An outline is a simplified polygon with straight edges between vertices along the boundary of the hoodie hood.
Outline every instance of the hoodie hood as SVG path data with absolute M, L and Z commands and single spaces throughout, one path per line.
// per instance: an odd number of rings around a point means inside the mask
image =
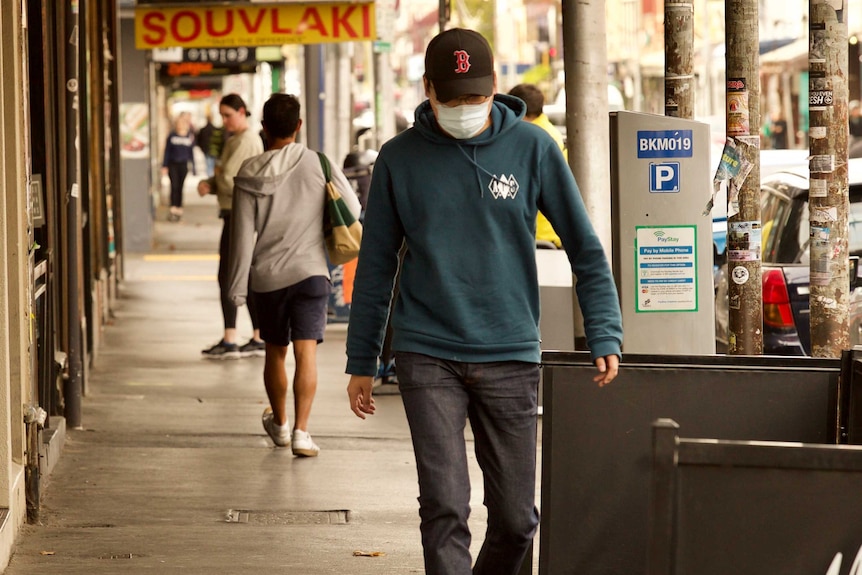
M 256 196 L 267 196 L 272 195 L 282 182 L 296 169 L 307 148 L 303 143 L 291 143 L 279 149 L 267 151 L 244 162 L 239 174 L 234 181 L 235 188 Z
M 491 109 L 492 123 L 489 128 L 472 138 L 460 140 L 443 133 L 439 126 L 429 101 L 425 100 L 416 108 L 414 128 L 427 139 L 438 143 L 454 145 L 483 146 L 491 143 L 523 119 L 526 111 L 526 104 L 518 98 L 504 94 L 495 94 Z

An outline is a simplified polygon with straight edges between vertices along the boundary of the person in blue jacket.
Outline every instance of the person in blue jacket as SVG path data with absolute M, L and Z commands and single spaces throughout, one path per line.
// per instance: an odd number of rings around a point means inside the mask
M 195 134 L 191 126 L 190 114 L 182 111 L 177 118 L 173 129 L 167 137 L 162 166 L 162 173 L 169 176 L 170 184 L 170 209 L 168 219 L 173 222 L 177 222 L 181 220 L 183 212 L 183 189 L 190 165 L 193 173 L 195 173 L 194 156 Z
M 424 86 L 428 99 L 417 107 L 414 126 L 382 145 L 372 177 L 347 335 L 348 398 L 351 410 L 362 420 L 376 411 L 371 392 L 385 330 L 402 241 L 407 245 L 391 320 L 398 384 L 412 436 L 419 481 L 420 524 L 426 573 L 430 575 L 516 575 L 539 526 L 535 492 L 540 345 L 539 322 L 540 304 L 535 251 L 536 211 L 544 213 L 559 234 L 577 279 L 577 295 L 584 315 L 587 343 L 598 372 L 593 381 L 603 387 L 617 376 L 621 356 L 622 328 L 618 295 L 605 253 L 591 223 L 576 182 L 556 142 L 539 127 L 523 121 L 525 103 L 511 96 L 498 94 L 491 47 L 479 33 L 464 29 L 449 29 L 434 37 L 426 48 Z M 474 435 L 476 456 L 483 473 L 488 530 L 474 564 L 470 552 L 470 482 L 464 433 L 468 419 Z

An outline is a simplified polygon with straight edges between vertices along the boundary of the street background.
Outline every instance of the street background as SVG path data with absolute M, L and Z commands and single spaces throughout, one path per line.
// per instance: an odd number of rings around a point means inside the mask
M 156 216 L 156 244 L 151 253 L 130 256 L 110 324 L 104 328 L 104 344 L 89 375 L 89 388 L 83 401 L 84 429 L 67 431 L 63 452 L 44 490 L 39 523 L 24 526 L 6 575 L 22 575 L 53 572 L 69 575 L 135 573 L 231 574 L 261 572 L 309 575 L 340 573 L 354 575 L 423 573 L 415 464 L 400 395 L 376 395 L 377 414 L 361 422 L 348 408 L 344 370 L 346 324 L 331 324 L 319 349 L 319 387 L 309 430 L 322 449 L 318 458 L 296 459 L 288 449 L 276 449 L 263 431 L 259 417 L 267 404 L 262 379 L 263 358 L 218 361 L 201 359 L 200 351 L 221 337 L 222 321 L 218 300 L 216 247 L 221 229 L 214 197 L 200 199 L 194 191 L 196 177 L 186 181 L 184 222 L 167 223 L 165 207 Z M 467 447 L 475 485 L 472 493 L 474 553 L 483 540 L 485 515 L 481 480 L 471 444 Z M 238 314 L 240 339 L 252 335 L 245 309 Z M 288 376 L 292 382 L 292 355 L 289 351 Z M 353 556 L 358 551 L 380 556 Z

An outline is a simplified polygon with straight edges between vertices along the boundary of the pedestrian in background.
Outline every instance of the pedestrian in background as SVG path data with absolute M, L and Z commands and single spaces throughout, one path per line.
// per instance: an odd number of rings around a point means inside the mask
M 848 106 L 849 110 L 849 130 L 851 138 L 851 143 L 862 138 L 862 104 L 857 100 L 850 101 Z
M 544 95 L 538 87 L 532 84 L 522 83 L 511 89 L 509 94 L 523 100 L 526 105 L 524 120 L 540 127 L 552 137 L 559 148 L 567 156 L 562 135 L 543 112 L 544 104 Z M 548 242 L 557 248 L 562 248 L 562 242 L 545 216 L 540 211 L 537 216 L 536 231 L 536 242 Z
M 780 111 L 774 111 L 770 116 L 769 134 L 770 140 L 771 149 L 788 149 L 788 142 L 787 123 Z
M 307 431 L 317 385 L 316 350 L 323 339 L 327 316 L 327 307 L 331 286 L 323 233 L 326 182 L 318 154 L 295 140 L 301 127 L 299 100 L 292 95 L 273 94 L 263 107 L 263 126 L 269 147 L 268 151 L 245 162 L 234 181 L 232 237 L 229 265 L 229 294 L 234 305 L 243 305 L 249 293 L 253 293 L 258 310 L 262 337 L 265 342 L 264 382 L 270 406 L 265 409 L 262 418 L 263 427 L 276 446 L 291 446 L 294 455 L 309 457 L 318 455 L 319 449 Z M 351 185 L 334 163 L 330 161 L 332 180 L 356 218 L 361 206 Z M 293 390 L 295 419 L 292 431 L 286 409 L 286 399 L 289 384 L 285 369 L 286 350 L 292 341 L 295 363 Z
M 191 128 L 190 113 L 182 112 L 177 116 L 173 128 L 167 137 L 161 170 L 163 174 L 168 176 L 170 183 L 170 204 L 168 220 L 172 222 L 178 222 L 182 219 L 183 211 L 183 191 L 184 183 L 191 165 L 193 174 L 196 174 L 194 162 L 194 155 L 195 135 Z
M 261 141 L 257 134 L 249 128 L 248 118 L 250 114 L 245 103 L 238 94 L 228 94 L 221 99 L 219 109 L 224 128 L 231 135 L 225 143 L 213 178 L 199 181 L 198 190 L 201 197 L 214 192 L 217 196 L 220 217 L 223 221 L 223 228 L 220 240 L 218 276 L 224 325 L 224 333 L 221 340 L 209 348 L 202 350 L 203 357 L 210 359 L 234 359 L 251 356 L 264 356 L 265 347 L 260 335 L 254 297 L 250 296 L 246 302 L 253 329 L 252 338 L 241 347 L 237 342 L 236 324 L 237 318 L 237 306 L 231 301 L 228 291 L 228 264 L 234 179 L 244 161 L 263 152 Z
M 497 95 L 492 51 L 487 41 L 475 31 L 451 28 L 434 37 L 426 48 L 424 86 L 428 99 L 417 107 L 414 126 L 383 145 L 374 167 L 348 329 L 347 350 L 349 408 L 361 419 L 376 412 L 372 392 L 402 242 L 406 242 L 399 292 L 391 317 L 398 383 L 412 437 L 419 480 L 420 526 L 427 575 L 516 575 L 539 526 L 535 492 L 540 341 L 538 327 L 540 307 L 535 254 L 535 219 L 540 208 L 560 235 L 577 280 L 578 299 L 585 317 L 587 342 L 599 374 L 593 380 L 602 387 L 617 377 L 622 333 L 618 296 L 603 247 L 595 233 L 569 166 L 555 143 L 547 135 L 524 121 L 525 103 L 509 95 Z M 464 433 L 468 419 L 474 435 L 476 456 L 483 473 L 487 526 L 484 542 L 474 564 L 470 554 L 470 482 Z
M 219 129 L 215 127 L 212 121 L 212 114 L 207 112 L 205 125 L 199 130 L 196 143 L 201 150 L 205 158 L 208 179 L 215 175 L 215 166 L 220 150 L 214 149 L 214 135 Z

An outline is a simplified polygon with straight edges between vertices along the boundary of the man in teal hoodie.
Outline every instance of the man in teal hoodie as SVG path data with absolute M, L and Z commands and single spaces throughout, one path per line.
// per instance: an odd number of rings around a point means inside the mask
M 400 392 L 411 431 L 419 479 L 421 531 L 427 575 L 516 575 L 539 525 L 535 499 L 538 385 L 540 373 L 539 296 L 534 242 L 537 210 L 541 210 L 557 230 L 577 278 L 577 292 L 585 319 L 586 339 L 599 374 L 594 379 L 601 387 L 616 377 L 621 355 L 622 327 L 617 290 L 602 246 L 593 229 L 574 178 L 556 143 L 540 127 L 521 121 L 526 107 L 518 98 L 497 94 L 492 51 L 482 35 L 466 29 L 450 29 L 433 38 L 426 51 L 424 85 L 428 99 L 417 108 L 415 125 L 382 146 L 373 171 L 346 343 L 349 407 L 361 419 L 375 412 L 371 388 L 383 339 L 400 247 L 406 243 L 399 293 L 392 312 L 393 344 Z M 484 543 L 474 565 L 470 553 L 470 488 L 464 432 L 467 419 L 474 434 L 476 456 L 483 473 L 488 522 Z

